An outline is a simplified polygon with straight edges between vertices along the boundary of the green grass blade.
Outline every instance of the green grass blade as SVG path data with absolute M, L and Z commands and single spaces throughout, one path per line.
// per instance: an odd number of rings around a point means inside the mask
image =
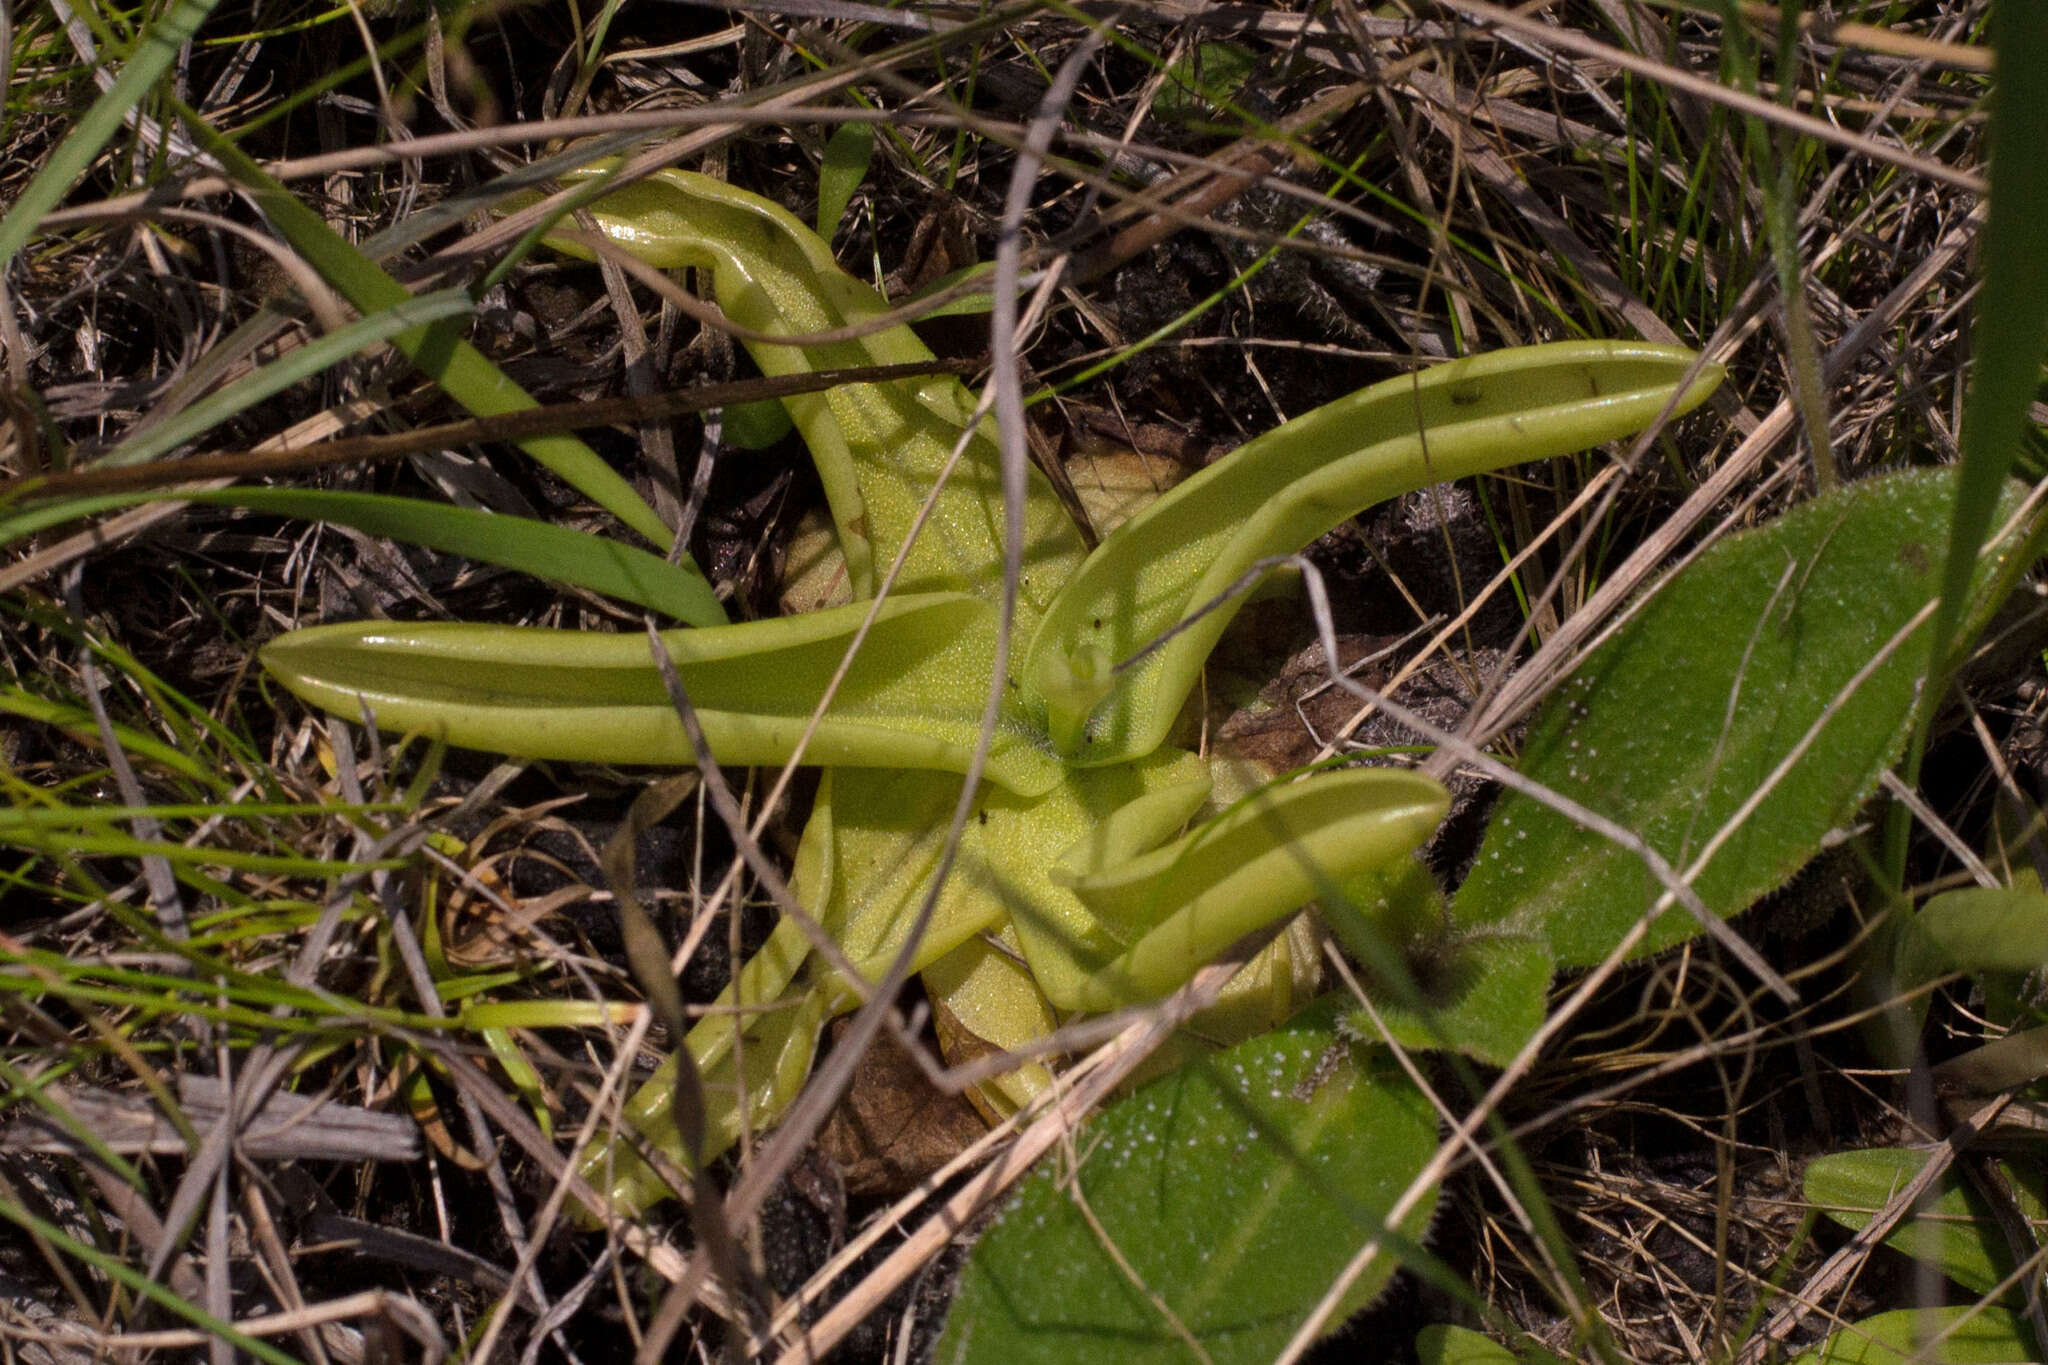
M 63 1230 L 7 1200 L 0 1200 L 0 1216 L 45 1240 L 52 1245 L 204 1331 L 212 1333 L 244 1353 L 273 1365 L 300 1365 L 296 1358 L 254 1337 L 248 1335 L 190 1303 L 165 1286 L 151 1280 L 129 1264 L 73 1238 Z
M 653 610 L 694 626 L 724 625 L 725 614 L 710 584 L 687 561 L 675 565 L 647 551 L 576 530 L 533 520 L 388 495 L 282 488 L 233 488 L 215 491 L 125 493 L 101 495 L 31 508 L 0 518 L 0 546 L 53 525 L 102 512 L 168 498 L 342 524 L 373 535 L 430 547 L 582 588 Z
M 141 839 L 118 833 L 87 834 L 76 830 L 49 835 L 27 828 L 5 832 L 5 844 L 54 856 L 92 856 L 126 858 L 159 857 L 170 863 L 285 875 L 336 877 L 371 869 L 398 870 L 407 866 L 406 858 L 387 858 L 374 860 L 323 859 L 291 854 L 268 854 L 214 846 L 192 847 L 172 841 Z
M 0 716 L 12 716 L 60 730 L 80 742 L 98 748 L 99 732 L 93 717 L 85 707 L 32 694 L 14 686 L 0 690 Z M 215 772 L 174 745 L 118 721 L 112 727 L 117 742 L 131 757 L 155 764 L 214 790 L 225 791 L 229 785 Z
M 1980 241 L 1985 283 L 1978 295 L 1973 348 L 1974 373 L 1965 402 L 1961 437 L 1962 470 L 1942 577 L 1941 598 L 1930 640 L 1929 670 L 1937 678 L 1945 667 L 1968 601 L 1971 574 L 2005 481 L 2022 444 L 2048 346 L 2048 160 L 2040 151 L 2048 142 L 2048 7 L 2031 0 L 1998 0 L 1990 23 L 1997 63 L 1992 99 L 1994 144 L 1988 214 Z M 1921 742 L 1940 689 L 1930 686 L 1923 695 L 1919 735 Z M 1916 742 L 1909 762 L 1916 771 L 1921 743 Z
M 129 114 L 165 74 L 217 4 L 217 0 L 180 0 L 149 30 L 121 72 L 53 152 L 0 223 L 0 261 L 13 261 L 32 238 L 43 215 L 56 206 L 83 175 Z
M 197 438 L 228 419 L 292 385 L 319 374 L 348 357 L 409 330 L 470 314 L 475 306 L 465 290 L 447 289 L 405 300 L 312 341 L 140 435 L 125 440 L 92 464 L 96 466 L 126 466 L 147 462 Z
M 210 804 L 185 803 L 138 806 L 94 806 L 31 808 L 16 807 L 0 810 L 0 832 L 18 828 L 69 828 L 125 822 L 138 818 L 152 818 L 160 821 L 217 819 L 249 822 L 270 818 L 399 813 L 407 809 L 403 803 L 388 801 L 367 801 L 357 805 L 345 806 L 284 802 L 252 802 L 223 807 Z
M 147 1189 L 147 1183 L 133 1165 L 110 1146 L 91 1125 L 83 1121 L 57 1096 L 51 1094 L 49 1086 L 59 1075 L 48 1071 L 36 1076 L 27 1074 L 4 1059 L 0 1059 L 0 1081 L 7 1085 L 12 1095 L 21 1097 L 24 1108 L 32 1107 L 129 1186 L 137 1190 Z
M 391 495 L 299 489 L 232 489 L 189 495 L 193 501 L 344 524 L 373 535 L 418 544 L 590 590 L 700 627 L 723 624 L 724 612 L 708 582 L 688 562 L 672 564 L 657 555 L 592 534 L 530 519 L 455 507 Z
M 278 231 L 355 307 L 367 314 L 394 307 L 413 297 L 401 284 L 346 240 L 238 147 L 193 111 L 181 108 L 181 114 L 196 141 L 217 158 L 244 187 Z M 536 401 L 445 321 L 397 334 L 392 343 L 473 415 L 490 416 L 537 406 Z M 663 550 L 672 543 L 673 535 L 631 485 L 578 437 L 566 433 L 526 438 L 518 442 L 521 449 Z

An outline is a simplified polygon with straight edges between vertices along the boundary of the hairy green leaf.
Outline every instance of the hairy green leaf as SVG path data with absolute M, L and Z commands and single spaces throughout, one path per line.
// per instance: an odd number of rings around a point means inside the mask
M 1121 1101 L 1085 1126 L 1072 1144 L 1080 1169 L 1056 1162 L 1030 1176 L 967 1263 L 937 1358 L 961 1365 L 1131 1365 L 1189 1360 L 1191 1339 L 1218 1365 L 1270 1360 L 1305 1320 L 1334 1278 L 1370 1238 L 1386 1234 L 1385 1217 L 1436 1149 L 1437 1116 L 1390 1063 L 1358 1048 L 1318 1009 L 1274 1032 L 1194 1063 Z M 1344 1297 L 1349 1310 L 1371 1299 L 1393 1272 L 1397 1252 L 1423 1233 L 1435 1200 L 1432 1194 L 1406 1215 L 1389 1246 Z
M 1935 1265 L 1942 1273 L 1977 1294 L 1986 1293 L 2013 1272 L 2013 1256 L 1987 1199 L 1958 1173 L 1951 1170 L 1935 1187 L 1932 1197 L 1885 1239 L 1887 1246 Z M 1927 1153 L 1890 1147 L 1836 1153 L 1814 1159 L 1806 1168 L 1803 1184 L 1804 1197 L 1828 1218 L 1852 1230 L 1860 1230 L 1924 1169 Z M 2024 1175 L 2014 1166 L 2004 1171 L 2019 1206 L 2040 1235 L 2048 1232 L 2048 1215 L 2043 1206 L 2042 1174 L 2037 1168 Z
M 2040 1359 L 2022 1320 L 2013 1313 L 1996 1308 L 1946 1307 L 1890 1311 L 1850 1324 L 1831 1335 L 1823 1345 L 1796 1358 L 1791 1365 L 2027 1365 Z
M 1557 691 L 1525 743 L 1522 773 L 1639 834 L 1690 879 L 1705 906 L 1723 917 L 1743 910 L 1813 856 L 1828 833 L 1850 822 L 1904 742 L 1924 661 L 1925 610 L 1938 588 L 1939 546 L 1955 495 L 1950 471 L 1917 471 L 1867 480 L 1805 503 L 1766 527 L 1729 537 L 1660 584 L 1626 624 Z M 1505 796 L 1452 910 L 1458 927 L 1540 933 L 1566 968 L 1599 962 L 1656 901 L 1662 888 L 1637 855 L 1528 796 Z M 1971 617 L 1981 621 L 2005 576 L 2014 547 L 2009 541 L 1979 566 Z M 1635 951 L 1649 954 L 1692 936 L 1698 928 L 1684 909 L 1663 914 Z

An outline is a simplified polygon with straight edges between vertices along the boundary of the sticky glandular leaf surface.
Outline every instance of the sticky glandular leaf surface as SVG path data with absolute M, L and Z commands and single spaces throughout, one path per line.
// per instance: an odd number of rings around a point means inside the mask
M 1028 1178 L 969 1259 L 937 1358 L 963 1365 L 1087 1365 L 1185 1361 L 1191 1336 L 1217 1365 L 1270 1360 L 1280 1351 L 1434 1152 L 1438 1125 L 1429 1104 L 1389 1062 L 1335 1029 L 1333 1008 L 1314 1007 L 1279 1030 L 1187 1066 L 1111 1107 L 1075 1134 L 1072 1160 L 1049 1160 Z M 1401 1248 L 1422 1233 L 1434 1203 L 1434 1194 L 1420 1202 L 1346 1297 L 1347 1310 L 1370 1300 L 1393 1272 Z
M 1851 822 L 1903 745 L 1928 649 L 1925 624 L 1899 638 L 1934 595 L 1956 484 L 1950 471 L 1912 471 L 1869 479 L 1813 499 L 1764 527 L 1727 537 L 1672 574 L 1553 696 L 1527 738 L 1521 773 L 1638 833 L 1683 873 L 1715 845 L 1691 884 L 1710 911 L 1728 917 L 1776 887 L 1820 849 L 1825 835 Z M 1455 899 L 1453 920 L 1466 932 L 1487 925 L 1541 935 L 1563 967 L 1596 964 L 1623 938 L 1663 889 L 1639 856 L 1529 797 L 1511 792 L 1500 802 L 1471 874 Z M 2012 546 L 2004 544 L 1978 564 L 1965 626 L 1983 623 Z M 1661 916 L 1635 952 L 1654 953 L 1698 932 L 1689 914 L 1677 907 Z M 1761 801 L 1730 835 L 1722 828 L 1767 785 Z M 1994 524 L 2002 524 L 2016 504 L 2009 488 Z

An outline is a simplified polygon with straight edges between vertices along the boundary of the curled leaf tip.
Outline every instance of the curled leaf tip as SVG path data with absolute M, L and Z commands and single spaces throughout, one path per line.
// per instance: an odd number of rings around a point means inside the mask
M 1068 651 L 1051 656 L 1039 682 L 1047 708 L 1047 728 L 1056 752 L 1068 757 L 1081 750 L 1091 713 L 1114 689 L 1113 665 L 1106 651 L 1093 642 L 1084 642 Z

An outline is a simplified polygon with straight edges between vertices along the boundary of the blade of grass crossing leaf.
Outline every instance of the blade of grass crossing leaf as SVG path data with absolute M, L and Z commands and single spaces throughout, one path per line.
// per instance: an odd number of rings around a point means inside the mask
M 167 821 L 187 819 L 249 821 L 280 817 L 318 817 L 345 812 L 352 814 L 387 814 L 405 811 L 403 803 L 392 801 L 369 801 L 347 806 L 283 802 L 243 802 L 224 808 L 210 804 L 180 803 L 137 806 L 54 806 L 46 808 L 11 808 L 0 811 L 0 831 L 16 828 L 80 828 L 131 821 L 139 816 Z
M 2003 483 L 2016 456 L 2048 347 L 2048 161 L 2039 151 L 2048 141 L 2048 7 L 2026 0 L 1998 0 L 1991 19 L 1997 62 L 1993 106 L 1992 188 L 1981 249 L 1984 272 L 1973 341 L 1973 376 L 1965 403 L 1962 437 L 1963 466 L 1934 637 L 1935 660 L 1941 660 L 1961 612 L 1974 559 L 1985 537 Z
M 1996 1211 L 1980 1189 L 1958 1170 L 1950 1168 L 1916 1205 L 1913 1213 L 1884 1238 L 1885 1246 L 1929 1263 L 1973 1293 L 1983 1295 L 2009 1280 L 2015 1269 L 2013 1253 L 2000 1230 Z M 1895 1148 L 1874 1148 L 1826 1154 L 1809 1162 L 1802 1179 L 1803 1197 L 1828 1219 L 1852 1231 L 1862 1231 L 1923 1171 L 1929 1159 L 1928 1152 Z M 2024 1218 L 2039 1219 L 2040 1175 L 2016 1164 L 2007 1169 L 2016 1178 L 2011 1191 Z
M 1805 865 L 1869 798 L 1909 734 L 1921 670 L 1918 616 L 1933 593 L 1936 571 L 1927 547 L 1953 519 L 1954 473 L 1918 469 L 1859 481 L 1800 505 L 1774 523 L 1724 538 L 1670 578 L 1554 695 L 1524 742 L 1521 774 L 1629 829 L 1682 868 L 1704 904 L 1722 918 L 1742 912 Z M 1602 959 L 1660 894 L 1636 852 L 1583 828 L 1545 803 L 1512 792 L 1497 806 L 1472 869 L 1453 900 L 1451 920 L 1462 927 L 1503 926 L 1540 936 L 1566 967 L 1589 967 Z M 1977 566 L 1967 622 L 1982 623 L 2002 598 L 2007 574 L 2026 559 L 2008 542 L 1998 562 Z M 1631 951 L 1638 957 L 1693 938 L 1700 926 L 1682 911 L 1668 910 Z M 1887 640 L 1901 643 L 1872 660 Z
M 709 583 L 687 561 L 677 565 L 641 549 L 587 533 L 539 521 L 387 495 L 296 489 L 230 489 L 190 495 L 193 501 L 344 524 L 373 535 L 426 546 L 587 589 L 699 626 L 721 624 L 725 615 Z
M 60 729 L 75 739 L 97 745 L 98 733 L 91 713 L 83 707 L 56 701 L 15 688 L 0 689 L 0 715 L 11 715 Z M 113 730 L 120 745 L 132 755 L 215 790 L 224 790 L 230 785 L 214 772 L 176 747 L 116 721 Z
M 0 547 L 4 547 L 20 539 L 48 528 L 114 510 L 118 510 L 156 499 L 160 495 L 153 493 L 120 493 L 97 495 L 41 504 L 0 515 Z
M 56 206 L 80 179 L 129 114 L 166 72 L 215 7 L 217 0 L 181 0 L 151 27 L 120 74 L 65 137 L 0 222 L 0 262 L 12 262 L 34 234 L 43 215 Z
M 2039 1359 L 2027 1341 L 2023 1320 L 2007 1310 L 1958 1307 L 1898 1309 L 1847 1324 L 1829 1336 L 1822 1345 L 1795 1358 L 1790 1365 L 1912 1365 L 1931 1360 L 1946 1365 L 2006 1365 L 2018 1361 Z
M 643 550 L 590 534 L 529 519 L 470 510 L 394 496 L 314 490 L 233 488 L 215 491 L 154 491 L 100 495 L 26 509 L 0 518 L 0 547 L 43 529 L 94 514 L 172 498 L 342 524 L 364 532 L 461 555 L 582 588 L 660 612 L 692 626 L 724 625 L 724 611 L 711 587 L 687 560 L 676 565 Z
M 1798 184 L 1795 168 L 1800 155 L 1800 139 L 1789 129 L 1774 130 L 1758 115 L 1744 115 L 1743 122 L 1750 162 L 1765 169 L 1762 206 L 1770 252 L 1776 271 L 1783 311 L 1783 328 L 1793 393 L 1813 459 L 1816 485 L 1823 493 L 1838 483 L 1831 447 L 1818 351 L 1805 291 L 1807 275 L 1797 233 Z M 1749 94 L 1761 93 L 1757 59 L 1735 0 L 1716 0 L 1728 39 L 1722 53 L 1724 73 Z M 1785 10 L 1789 21 L 1779 24 L 1778 70 L 1796 70 L 1800 25 L 1798 0 L 1788 0 Z M 1778 101 L 1790 108 L 1799 89 L 1795 82 L 1781 82 Z
M 192 847 L 176 842 L 140 839 L 124 834 L 89 834 L 77 832 L 49 835 L 33 830 L 13 830 L 6 841 L 13 846 L 47 854 L 130 858 L 161 857 L 173 864 L 303 876 L 340 876 L 367 870 L 399 870 L 408 865 L 403 857 L 354 862 L 344 859 L 317 859 L 291 854 L 270 854 L 216 847 Z
M 1915 782 L 1931 718 L 1942 691 L 1943 674 L 1968 597 L 1971 574 L 2005 480 L 2018 453 L 2048 347 L 2048 158 L 2040 154 L 2048 142 L 2048 7 L 2037 0 L 1999 0 L 1992 10 L 1991 29 L 1996 55 L 1989 206 L 1980 245 L 1985 281 L 1978 295 L 1972 359 L 1974 369 L 1964 407 L 1961 474 L 1928 663 L 1930 685 L 1922 691 L 1913 742 L 1907 756 L 1907 781 Z M 1906 822 L 1896 816 L 1888 836 L 1888 862 L 1893 886 L 1902 874 Z
M 373 50 L 348 61 L 324 68 L 318 76 L 302 84 L 295 84 L 292 90 L 237 125 L 237 135 L 245 140 L 272 123 L 291 117 L 304 107 L 315 104 L 332 90 L 363 78 L 374 63 L 397 64 L 408 52 L 426 43 L 430 28 L 428 24 L 420 22 L 377 44 Z M 443 41 L 460 42 L 455 33 L 442 31 Z M 244 40 L 224 37 L 210 40 L 215 43 Z M 347 7 L 336 6 L 337 17 Z
M 278 230 L 350 303 L 366 314 L 390 308 L 411 298 L 409 292 L 195 112 L 180 104 L 177 110 L 198 143 L 222 162 Z M 430 376 L 460 404 L 477 416 L 489 416 L 536 406 L 537 402 L 445 321 L 399 333 L 391 343 Z M 664 551 L 672 544 L 672 534 L 630 484 L 580 439 L 564 433 L 519 440 L 520 448 Z
M 472 313 L 475 303 L 463 289 L 448 289 L 408 299 L 312 341 L 189 407 L 186 411 L 135 438 L 123 441 L 93 465 L 126 466 L 150 461 L 198 437 L 224 421 L 289 386 L 320 373 L 352 355 L 406 331 Z

